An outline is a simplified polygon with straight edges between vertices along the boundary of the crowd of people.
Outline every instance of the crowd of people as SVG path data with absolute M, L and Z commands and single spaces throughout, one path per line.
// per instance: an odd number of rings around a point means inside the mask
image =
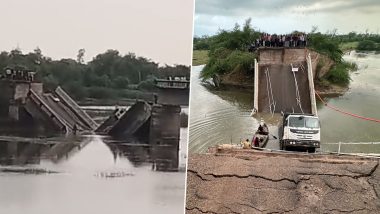
M 262 47 L 306 47 L 307 45 L 307 34 L 302 33 L 284 34 L 279 35 L 275 34 L 273 34 L 263 33 L 252 45 L 251 43 L 250 51 L 252 51 L 257 48 Z

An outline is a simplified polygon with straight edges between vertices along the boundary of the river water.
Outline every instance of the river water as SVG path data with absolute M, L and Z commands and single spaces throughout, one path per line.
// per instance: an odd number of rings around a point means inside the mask
M 0 142 L 0 213 L 13 214 L 29 213 L 34 214 L 48 214 L 89 213 L 93 214 L 108 213 L 182 213 L 184 209 L 185 181 L 185 175 L 184 170 L 186 162 L 187 142 L 187 128 L 181 128 L 180 139 L 180 164 L 181 172 L 164 172 L 152 171 L 152 165 L 149 161 L 149 154 L 148 149 L 140 146 L 123 146 L 107 144 L 107 140 L 99 136 L 85 136 L 79 139 L 62 141 L 59 149 L 54 150 L 48 145 L 37 145 L 29 143 L 18 143 L 16 148 L 14 143 Z M 105 109 L 100 107 L 97 111 Z
M 208 147 L 219 144 L 231 143 L 236 144 L 242 140 L 247 138 L 251 139 L 254 132 L 257 128 L 260 119 L 263 118 L 269 125 L 270 132 L 277 136 L 278 131 L 277 126 L 280 120 L 281 116 L 277 114 L 273 116 L 267 115 L 258 115 L 254 118 L 250 116 L 253 105 L 253 92 L 242 90 L 222 90 L 218 91 L 209 89 L 202 84 L 199 78 L 200 72 L 204 66 L 194 66 L 192 70 L 190 110 L 189 145 L 189 153 L 198 153 L 207 151 Z M 348 92 L 341 97 L 329 98 L 326 102 L 341 109 L 364 116 L 376 118 L 380 119 L 380 55 L 370 54 L 357 54 L 353 52 L 348 55 L 344 56 L 344 60 L 356 62 L 359 66 L 359 70 L 351 74 L 352 81 Z M 366 144 L 341 145 L 341 152 L 360 153 L 380 153 L 380 145 L 376 144 L 370 145 L 365 142 L 380 142 L 380 124 L 366 121 L 342 115 L 320 104 L 318 106 L 318 112 L 321 122 L 321 127 L 322 131 L 321 138 L 322 143 L 321 150 L 336 152 L 338 149 L 338 142 L 352 142 L 357 143 L 362 142 Z M 279 149 L 278 142 L 272 139 L 268 144 L 268 148 L 275 149 Z

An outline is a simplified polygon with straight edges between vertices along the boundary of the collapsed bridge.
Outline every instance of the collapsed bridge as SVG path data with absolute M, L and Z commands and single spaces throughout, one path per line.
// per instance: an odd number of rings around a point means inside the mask
M 254 108 L 254 112 L 271 113 L 271 114 L 284 112 L 317 114 L 315 97 L 311 57 L 307 49 L 301 48 L 263 48 L 258 51 L 259 54 L 258 61 L 255 61 L 255 73 Z

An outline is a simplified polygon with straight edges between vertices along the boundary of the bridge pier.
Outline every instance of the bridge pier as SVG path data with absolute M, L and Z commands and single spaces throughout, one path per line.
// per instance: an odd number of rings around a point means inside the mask
M 18 122 L 20 118 L 19 111 L 19 105 L 12 104 L 10 105 L 9 106 L 9 113 L 8 115 L 11 120 L 11 121 L 15 121 Z

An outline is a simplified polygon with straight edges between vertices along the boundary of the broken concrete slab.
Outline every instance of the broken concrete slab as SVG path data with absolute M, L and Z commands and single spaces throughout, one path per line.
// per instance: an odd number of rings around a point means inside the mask
M 99 127 L 96 131 L 96 133 L 101 134 L 106 134 L 111 136 L 117 139 L 124 139 L 129 138 L 132 136 L 147 122 L 151 115 L 151 105 L 144 101 L 138 101 L 127 110 L 119 115 L 114 113 L 102 124 Z
M 192 154 L 189 159 L 187 189 L 187 203 L 186 207 L 187 213 L 282 213 L 286 212 L 297 213 L 338 213 L 343 212 L 366 213 L 380 213 L 380 200 L 378 195 L 380 180 L 379 160 L 372 158 L 366 158 L 329 155 L 314 155 L 286 154 L 251 151 L 241 151 L 231 150 L 227 152 L 219 152 L 215 154 Z

